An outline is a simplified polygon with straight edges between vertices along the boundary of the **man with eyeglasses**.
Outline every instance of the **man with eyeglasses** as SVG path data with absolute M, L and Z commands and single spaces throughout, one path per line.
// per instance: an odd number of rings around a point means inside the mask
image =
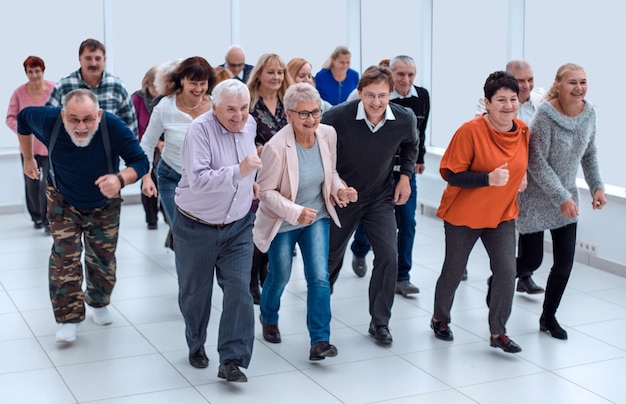
M 357 190 L 360 200 L 337 210 L 342 228 L 331 224 L 329 266 L 331 288 L 337 280 L 349 240 L 359 222 L 363 225 L 375 256 L 369 288 L 369 310 L 371 320 L 368 332 L 379 344 L 390 344 L 393 340 L 388 327 L 394 298 L 398 265 L 396 225 L 394 206 L 405 204 L 411 195 L 410 178 L 414 173 L 418 150 L 417 119 L 411 110 L 389 102 L 394 85 L 391 69 L 383 66 L 372 66 L 364 71 L 357 87 L 360 100 L 348 101 L 332 108 L 322 116 L 322 123 L 331 125 L 337 130 L 337 172 L 341 178 Z M 395 186 L 393 181 L 394 158 L 399 153 L 399 178 Z
M 78 328 L 86 316 L 85 303 L 91 307 L 94 322 L 99 325 L 110 325 L 113 320 L 108 307 L 116 278 L 116 264 L 115 253 L 118 237 L 121 204 L 120 189 L 134 182 L 148 172 L 148 159 L 134 134 L 118 116 L 100 109 L 95 93 L 85 89 L 77 89 L 66 94 L 63 107 L 29 107 L 22 110 L 17 116 L 19 139 L 24 155 L 24 174 L 31 178 L 39 178 L 40 174 L 31 150 L 33 134 L 49 149 L 49 168 L 47 178 L 48 215 L 53 243 L 49 263 L 49 288 L 55 319 L 61 326 L 56 335 L 56 342 L 67 343 L 75 341 Z M 86 291 L 82 290 L 83 278 L 83 265 L 80 258 L 84 248 L 85 255 Z M 119 172 L 120 157 L 124 160 L 126 168 Z
M 134 134 L 138 137 L 138 122 L 132 99 L 120 78 L 104 70 L 106 59 L 106 48 L 101 42 L 95 39 L 90 38 L 83 41 L 79 47 L 79 58 L 80 68 L 67 76 L 60 79 L 54 88 L 48 100 L 45 105 L 58 107 L 64 104 L 64 100 L 68 93 L 76 89 L 82 88 L 90 90 L 96 94 L 100 108 L 119 116 L 128 126 Z
M 225 63 L 220 66 L 227 68 L 233 75 L 233 78 L 237 79 L 245 83 L 247 83 L 251 72 L 254 66 L 245 63 L 245 53 L 241 46 L 233 45 L 229 47 L 225 56 Z
M 411 194 L 406 204 L 394 206 L 398 231 L 398 273 L 395 292 L 406 297 L 421 290 L 410 281 L 410 272 L 412 265 L 412 256 L 416 225 L 417 192 L 416 175 L 423 173 L 425 169 L 424 158 L 426 152 L 425 145 L 425 132 L 430 111 L 430 100 L 428 90 L 414 85 L 416 74 L 416 64 L 413 58 L 405 55 L 400 55 L 391 59 L 389 66 L 393 74 L 394 88 L 390 97 L 390 101 L 411 109 L 416 114 L 419 139 L 418 154 L 415 169 L 415 174 L 410 177 Z M 358 226 L 351 247 L 353 254 L 352 266 L 356 276 L 363 277 L 367 270 L 365 258 L 370 249 L 366 234 L 362 226 Z M 400 156 L 396 153 L 394 165 L 394 183 L 398 183 L 400 176 Z

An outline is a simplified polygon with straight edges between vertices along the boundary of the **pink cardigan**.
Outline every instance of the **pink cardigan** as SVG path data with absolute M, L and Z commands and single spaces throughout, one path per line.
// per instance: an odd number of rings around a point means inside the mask
M 263 168 L 258 172 L 257 182 L 260 187 L 260 201 L 253 230 L 254 243 L 260 251 L 266 252 L 278 231 L 283 220 L 295 225 L 304 207 L 294 203 L 299 185 L 297 152 L 295 136 L 290 123 L 273 136 L 264 146 L 261 157 Z M 330 199 L 331 195 L 337 196 L 337 191 L 346 187 L 336 171 L 336 130 L 331 126 L 320 124 L 316 132 L 324 173 L 324 181 L 322 187 L 322 191 L 327 211 L 338 227 L 340 223 L 335 209 Z
M 54 82 L 46 81 L 46 90 L 45 97 L 40 100 L 35 101 L 29 96 L 26 88 L 26 84 L 19 86 L 13 93 L 10 99 L 6 119 L 6 124 L 13 132 L 17 134 L 17 115 L 23 108 L 31 106 L 41 106 L 45 104 L 53 89 L 55 84 Z M 47 156 L 48 152 L 46 146 L 37 139 L 38 138 L 33 137 L 33 155 Z

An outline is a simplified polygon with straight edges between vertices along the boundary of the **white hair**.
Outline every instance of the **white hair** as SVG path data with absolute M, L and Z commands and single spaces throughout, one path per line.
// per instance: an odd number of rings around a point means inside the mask
M 171 73 L 176 70 L 176 69 L 184 59 L 178 58 L 165 62 L 158 66 L 155 76 L 154 85 L 156 90 L 158 94 L 162 95 L 166 93 L 169 85 L 171 85 L 169 78 Z

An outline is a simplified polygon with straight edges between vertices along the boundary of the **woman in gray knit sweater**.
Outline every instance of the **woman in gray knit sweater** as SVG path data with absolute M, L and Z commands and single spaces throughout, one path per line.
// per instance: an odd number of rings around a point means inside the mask
M 519 194 L 520 208 L 518 227 L 520 234 L 520 244 L 517 261 L 518 273 L 535 270 L 540 266 L 543 256 L 544 230 L 550 230 L 552 236 L 554 261 L 547 283 L 542 314 L 540 318 L 540 330 L 549 332 L 552 337 L 567 340 L 567 333 L 557 322 L 555 315 L 568 281 L 573 265 L 576 241 L 577 218 L 579 214 L 579 203 L 576 181 L 578 166 L 582 165 L 584 176 L 592 195 L 592 209 L 601 209 L 606 203 L 598 161 L 595 141 L 596 133 L 596 111 L 594 106 L 585 99 L 587 88 L 586 73 L 581 66 L 569 63 L 562 66 L 558 69 L 554 83 L 546 96 L 547 100 L 540 105 L 530 127 L 529 161 L 528 168 L 528 185 L 526 191 Z

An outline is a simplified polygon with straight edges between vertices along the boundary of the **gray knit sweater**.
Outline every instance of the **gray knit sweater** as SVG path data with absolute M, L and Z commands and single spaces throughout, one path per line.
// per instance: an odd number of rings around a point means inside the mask
M 577 218 L 567 219 L 561 214 L 560 205 L 571 197 L 579 205 L 578 191 L 576 185 L 576 177 L 579 164 L 582 165 L 584 176 L 592 195 L 598 189 L 604 189 L 597 158 L 597 151 L 595 142 L 596 132 L 596 109 L 590 102 L 586 101 L 583 111 L 575 117 L 568 117 L 558 112 L 548 101 L 541 103 L 530 125 L 530 134 L 528 176 L 528 188 L 519 194 L 520 210 L 517 224 L 519 232 L 524 234 L 559 228 L 577 221 Z

